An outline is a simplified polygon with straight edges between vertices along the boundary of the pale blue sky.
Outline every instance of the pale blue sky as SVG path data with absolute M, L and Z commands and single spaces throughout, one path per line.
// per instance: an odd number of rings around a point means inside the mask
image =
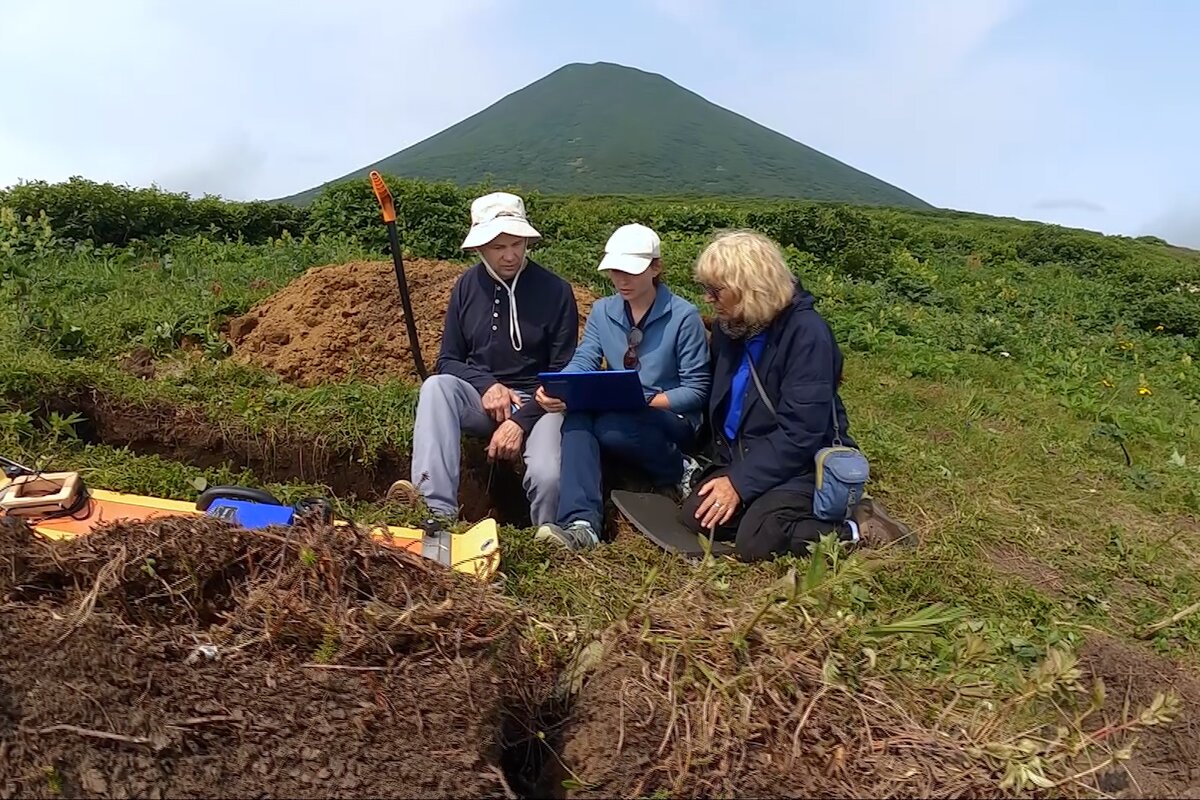
M 413 144 L 569 62 L 611 61 L 657 72 L 718 103 L 942 206 L 1135 235 L 1150 233 L 1200 248 L 1200 0 L 884 0 L 832 2 L 746 0 L 744 12 L 721 0 L 443 0 L 439 3 L 228 0 L 182 4 L 167 0 L 38 3 L 0 0 L 0 71 L 7 87 L 0 109 L 0 187 L 22 179 L 84 177 L 246 199 L 277 197 L 314 185 Z

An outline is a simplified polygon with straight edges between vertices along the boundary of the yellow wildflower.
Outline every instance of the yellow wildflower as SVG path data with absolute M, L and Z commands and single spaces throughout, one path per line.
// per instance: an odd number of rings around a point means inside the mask
M 1135 343 L 1128 341 L 1122 341 L 1119 345 L 1120 349 L 1128 351 L 1133 349 Z
M 1139 396 L 1149 396 L 1152 394 L 1151 389 L 1147 386 L 1143 385 L 1139 387 L 1138 392 Z
M 1111 380 L 1106 378 L 1101 380 L 1101 385 L 1106 388 L 1113 388 L 1114 385 Z
M 1160 325 L 1156 326 L 1154 330 L 1157 332 L 1161 332 L 1165 330 L 1164 326 L 1160 324 Z

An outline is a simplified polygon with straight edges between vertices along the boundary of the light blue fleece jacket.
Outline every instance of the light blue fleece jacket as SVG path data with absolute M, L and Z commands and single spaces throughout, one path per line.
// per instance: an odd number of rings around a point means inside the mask
M 699 428 L 711 386 L 709 350 L 704 326 L 698 309 L 691 303 L 673 294 L 664 283 L 659 284 L 654 302 L 642 325 L 643 339 L 637 349 L 640 362 L 638 372 L 648 401 L 661 392 L 666 394 L 672 412 L 681 416 L 691 424 L 694 431 Z M 563 370 L 569 372 L 595 371 L 604 368 L 622 370 L 631 326 L 625 311 L 625 301 L 617 294 L 596 301 L 588 316 L 582 338 L 571 361 Z

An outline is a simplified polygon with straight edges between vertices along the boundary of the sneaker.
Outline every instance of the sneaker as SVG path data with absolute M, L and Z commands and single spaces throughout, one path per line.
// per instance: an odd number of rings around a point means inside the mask
M 897 544 L 902 547 L 913 548 L 917 547 L 917 536 L 907 525 L 892 518 L 880 502 L 872 498 L 864 498 L 854 509 L 850 518 L 858 525 L 861 546 L 874 548 Z
M 694 478 L 702 469 L 700 464 L 692 457 L 685 455 L 683 456 L 684 466 L 683 475 L 676 488 L 680 503 L 688 497 L 692 492 L 692 486 Z
M 417 488 L 411 481 L 402 479 L 392 483 L 385 496 L 385 501 L 394 502 L 409 508 L 417 508 L 423 500 L 423 497 Z
M 577 520 L 564 527 L 554 524 L 545 524 L 539 527 L 535 535 L 535 541 L 553 541 L 571 550 L 583 550 L 599 545 L 599 537 L 587 521 Z

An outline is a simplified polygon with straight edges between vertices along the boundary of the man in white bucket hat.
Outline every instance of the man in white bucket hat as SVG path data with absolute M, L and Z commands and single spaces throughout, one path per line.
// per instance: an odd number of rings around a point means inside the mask
M 436 371 L 421 387 L 414 429 L 411 481 L 396 481 L 388 495 L 415 503 L 422 495 L 433 513 L 449 518 L 457 517 L 462 433 L 489 438 L 489 459 L 514 462 L 523 455 L 525 466 L 524 485 L 534 526 L 554 520 L 557 510 L 560 469 L 560 429 L 564 415 L 547 413 L 532 398 L 539 384 L 538 373 L 561 370 L 572 358 L 578 341 L 578 308 L 569 283 L 527 257 L 528 243 L 542 237 L 527 219 L 522 198 L 502 191 L 476 198 L 471 207 L 471 226 L 461 248 L 476 251 L 481 261 L 458 278 L 450 298 Z

